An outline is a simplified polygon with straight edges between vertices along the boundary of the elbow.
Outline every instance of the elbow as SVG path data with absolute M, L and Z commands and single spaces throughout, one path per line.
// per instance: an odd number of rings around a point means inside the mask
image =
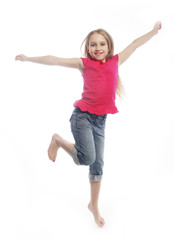
M 57 65 L 57 58 L 51 55 L 49 55 L 47 56 L 48 62 L 48 64 L 53 65 Z
M 132 43 L 132 49 L 136 50 L 139 46 L 138 43 L 138 39 L 135 39 Z

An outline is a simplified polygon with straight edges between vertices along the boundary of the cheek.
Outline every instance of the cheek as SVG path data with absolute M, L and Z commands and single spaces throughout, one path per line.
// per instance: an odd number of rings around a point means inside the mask
M 110 51 L 109 51 L 108 47 L 106 50 L 107 54 L 108 55 Z
M 93 57 L 92 51 L 89 47 L 88 51 L 88 55 L 91 57 Z
M 91 52 L 91 48 L 88 48 L 88 53 L 90 53 Z
M 107 45 L 106 50 L 108 53 L 109 51 L 109 47 Z
M 91 56 L 93 54 L 93 50 L 90 48 L 89 50 L 88 48 L 88 52 Z

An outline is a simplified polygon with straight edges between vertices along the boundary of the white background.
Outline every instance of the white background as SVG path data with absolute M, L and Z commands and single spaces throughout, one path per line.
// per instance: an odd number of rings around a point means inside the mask
M 174 239 L 174 153 L 173 149 L 174 141 L 174 113 L 173 109 L 174 97 L 173 49 L 174 35 L 173 26 L 174 22 L 172 1 L 152 0 L 113 1 L 93 0 L 84 1 L 76 0 L 72 1 L 46 0 L 7 0 L 0 3 L 0 55 L 0 166 L 0 240 L 25 240 L 85 239 L 135 239 Z M 74 101 L 80 98 L 82 89 L 82 77 L 77 70 L 42 65 L 31 63 L 15 62 L 15 56 L 21 53 L 31 56 L 53 55 L 61 57 L 81 57 L 80 44 L 90 31 L 100 27 L 106 29 L 113 37 L 115 44 L 115 53 L 120 52 L 136 38 L 151 30 L 158 19 L 163 22 L 163 29 L 148 43 L 137 50 L 127 62 L 121 66 L 119 72 L 125 87 L 126 95 L 123 101 L 117 100 L 117 105 L 120 113 L 108 117 L 106 132 L 105 165 L 100 200 L 101 215 L 105 218 L 106 224 L 102 230 L 95 225 L 92 215 L 86 210 L 89 199 L 88 168 L 76 166 L 68 155 L 61 150 L 55 163 L 48 160 L 47 149 L 52 135 L 55 131 L 68 140 L 73 141 L 70 129 L 69 123 Z

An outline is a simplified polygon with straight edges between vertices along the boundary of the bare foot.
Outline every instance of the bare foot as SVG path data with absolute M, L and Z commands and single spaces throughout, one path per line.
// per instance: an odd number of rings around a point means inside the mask
M 99 227 L 103 227 L 105 223 L 104 219 L 101 217 L 99 212 L 98 207 L 92 206 L 92 205 L 90 202 L 88 205 L 88 208 L 92 213 L 94 217 L 96 223 Z
M 54 162 L 55 162 L 57 154 L 57 152 L 60 146 L 61 138 L 58 134 L 54 134 L 52 138 L 51 142 L 48 149 L 48 155 L 49 159 L 53 161 Z

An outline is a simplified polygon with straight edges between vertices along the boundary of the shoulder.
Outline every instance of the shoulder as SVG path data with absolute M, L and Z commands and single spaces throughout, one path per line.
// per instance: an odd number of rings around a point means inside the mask
M 117 55 L 116 53 L 112 58 L 107 60 L 107 62 L 113 65 L 114 63 L 114 65 L 118 65 L 119 57 L 118 53 Z
M 116 54 L 111 58 L 106 61 L 111 63 L 114 62 L 118 62 L 118 54 Z
M 86 66 L 92 64 L 94 61 L 89 58 L 81 58 L 83 65 L 84 66 Z
M 119 55 L 117 54 L 115 54 L 112 58 L 113 61 L 117 61 L 118 63 L 118 59 Z

